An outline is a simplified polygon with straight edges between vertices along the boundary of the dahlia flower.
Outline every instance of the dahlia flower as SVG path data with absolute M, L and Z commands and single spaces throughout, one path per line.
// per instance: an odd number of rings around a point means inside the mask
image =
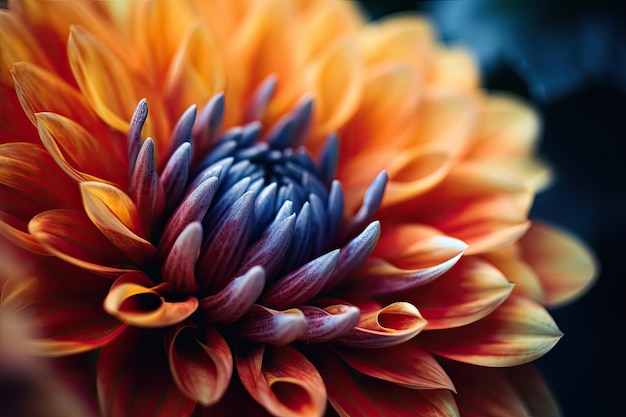
M 548 415 L 557 409 L 538 374 L 526 364 L 550 350 L 562 335 L 546 309 L 579 295 L 594 275 L 594 260 L 579 240 L 550 226 L 527 220 L 534 194 L 548 183 L 548 169 L 533 156 L 539 125 L 537 114 L 518 99 L 481 90 L 473 61 L 466 52 L 437 44 L 432 29 L 422 17 L 404 14 L 369 23 L 352 2 L 333 0 L 222 0 L 54 1 L 16 0 L 0 13 L 0 119 L 0 233 L 22 253 L 19 267 L 12 268 L 3 292 L 37 330 L 25 345 L 30 353 L 54 357 L 97 351 L 97 401 L 101 416 L 312 416 L 501 415 Z

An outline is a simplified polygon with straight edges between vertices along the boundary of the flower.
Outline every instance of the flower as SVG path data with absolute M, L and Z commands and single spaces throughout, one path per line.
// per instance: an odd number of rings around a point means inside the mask
M 30 352 L 59 357 L 98 349 L 96 383 L 102 416 L 239 415 L 320 416 L 333 411 L 340 415 L 443 415 L 488 414 L 505 404 L 522 415 L 556 407 L 533 368 L 507 368 L 528 363 L 548 351 L 562 335 L 544 307 L 568 301 L 586 289 L 594 273 L 594 259 L 576 238 L 543 224 L 529 225 L 528 213 L 534 194 L 547 184 L 549 170 L 532 156 L 539 125 L 536 113 L 515 98 L 483 92 L 469 54 L 438 45 L 427 22 L 417 16 L 399 16 L 368 24 L 353 3 L 334 0 L 53 2 L 14 1 L 0 16 L 2 118 L 0 154 L 1 231 L 7 240 L 27 251 L 20 268 L 13 268 L 5 294 L 19 300 L 38 333 L 28 344 Z M 538 392 L 530 399 L 526 383 Z

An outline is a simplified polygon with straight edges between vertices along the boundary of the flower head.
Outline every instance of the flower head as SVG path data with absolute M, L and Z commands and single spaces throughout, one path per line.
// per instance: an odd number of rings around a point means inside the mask
M 539 128 L 535 113 L 516 99 L 482 92 L 471 58 L 464 52 L 437 45 L 425 20 L 407 15 L 368 24 L 352 3 L 332 0 L 61 2 L 22 1 L 0 13 L 1 43 L 0 92 L 3 98 L 0 155 L 0 231 L 11 244 L 24 249 L 24 267 L 13 268 L 5 294 L 19 300 L 39 332 L 27 343 L 31 351 L 54 357 L 99 349 L 96 384 L 101 415 L 234 415 L 319 416 L 332 408 L 340 415 L 484 414 L 498 406 L 498 396 L 520 410 L 533 409 L 520 380 L 544 387 L 532 368 L 504 369 L 529 362 L 547 352 L 562 335 L 543 306 L 567 301 L 582 291 L 593 275 L 593 259 L 576 239 L 546 225 L 529 226 L 528 213 L 534 194 L 546 184 L 549 171 L 531 155 Z M 500 382 L 486 390 L 482 377 Z M 25 283 L 17 295 L 15 282 Z

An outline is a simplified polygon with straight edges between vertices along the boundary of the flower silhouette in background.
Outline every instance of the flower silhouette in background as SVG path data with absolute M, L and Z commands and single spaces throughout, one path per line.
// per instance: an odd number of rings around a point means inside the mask
M 549 170 L 533 156 L 540 125 L 535 112 L 516 98 L 483 92 L 473 60 L 465 51 L 438 45 L 429 23 L 414 15 L 397 16 L 369 23 L 352 2 L 327 0 L 151 1 L 13 1 L 1 15 L 0 233 L 23 253 L 3 292 L 37 331 L 25 346 L 35 355 L 62 356 L 97 350 L 97 399 L 101 416 L 171 416 L 272 415 L 276 416 L 483 415 L 505 409 L 509 415 L 555 415 L 559 410 L 536 371 L 528 363 L 549 351 L 562 335 L 544 307 L 565 303 L 583 292 L 594 276 L 594 260 L 579 240 L 546 224 L 531 224 L 527 217 L 535 194 L 549 183 Z

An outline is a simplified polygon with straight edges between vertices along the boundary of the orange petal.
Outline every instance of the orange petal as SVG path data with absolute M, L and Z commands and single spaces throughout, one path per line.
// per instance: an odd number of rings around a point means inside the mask
M 107 344 L 114 340 L 126 326 L 108 315 L 99 307 L 112 281 L 51 258 L 46 258 L 17 270 L 15 275 L 9 279 L 9 284 L 2 296 L 4 300 L 15 297 L 12 302 L 20 306 L 28 325 L 34 331 L 33 338 L 28 341 L 27 347 L 30 352 L 37 355 L 54 356 L 70 355 L 95 349 Z
M 51 253 L 63 260 L 77 266 L 105 276 L 116 277 L 126 272 L 130 272 L 130 269 L 121 267 L 128 262 L 127 258 L 104 236 L 99 231 L 84 213 L 70 210 L 56 209 L 41 213 L 33 218 L 29 224 L 29 232 Z
M 261 345 L 246 352 L 238 351 L 235 361 L 239 376 L 248 393 L 271 414 L 291 417 L 320 416 L 324 414 L 327 399 L 324 382 L 314 366 L 300 353 L 290 346 L 276 347 L 265 346 Z
M 554 306 L 569 302 L 581 295 L 590 287 L 596 277 L 598 268 L 591 252 L 582 241 L 573 235 L 545 224 L 536 223 L 520 241 L 521 256 L 533 269 L 537 275 L 545 292 L 547 305 Z
M 122 60 L 110 50 L 108 46 L 86 30 L 73 25 L 67 45 L 67 53 L 72 72 L 80 89 L 89 102 L 96 113 L 108 124 L 114 128 L 127 133 L 130 120 L 137 104 L 147 89 L 140 74 L 132 73 L 130 69 L 125 67 Z
M 337 348 L 337 353 L 352 367 L 360 372 L 372 377 L 394 383 L 407 388 L 420 389 L 446 389 L 455 391 L 454 385 L 446 373 L 430 353 L 426 351 L 413 341 L 409 341 L 392 347 L 377 349 L 359 349 Z
M 540 122 L 537 112 L 526 103 L 517 98 L 500 94 L 495 94 L 487 97 L 486 103 L 480 115 L 475 134 L 475 140 L 468 158 L 503 158 L 527 156 L 533 153 L 539 136 Z
M 445 367 L 457 385 L 458 390 L 457 403 L 462 415 L 475 416 L 507 416 L 516 417 L 547 416 L 555 417 L 561 415 L 552 397 L 545 384 L 537 372 L 529 365 L 501 369 L 480 367 L 451 362 L 446 362 Z
M 144 264 L 153 258 L 156 253 L 156 247 L 140 236 L 145 236 L 144 228 L 137 208 L 131 199 L 121 190 L 110 185 L 98 182 L 81 182 L 80 187 L 85 211 L 91 220 L 102 233 L 108 238 L 128 257 L 139 264 Z
M 501 272 L 488 263 L 472 258 L 461 259 L 457 265 L 445 274 L 427 285 L 416 289 L 405 296 L 412 304 L 420 306 L 420 311 L 428 322 L 426 330 L 442 329 L 462 326 L 477 321 L 493 311 L 507 299 L 513 289 L 513 285 L 503 276 Z
M 562 336 L 562 334 L 547 311 L 541 306 L 530 300 L 517 296 L 510 296 L 500 307 L 483 319 L 465 326 L 450 329 L 422 332 L 418 339 L 420 344 L 438 355 L 458 361 L 482 366 L 499 367 L 513 366 L 529 362 L 538 358 L 550 350 Z
M 396 302 L 382 308 L 375 303 L 357 305 L 361 310 L 361 317 L 354 329 L 335 341 L 340 344 L 351 347 L 364 348 L 383 348 L 397 345 L 414 337 L 428 324 L 414 305 L 406 302 Z
M 190 417 L 197 403 L 184 396 L 174 383 L 168 368 L 168 359 L 163 347 L 163 339 L 161 333 L 151 333 L 129 327 L 115 342 L 104 347 L 99 354 L 97 369 L 97 384 L 100 407 L 103 416 L 112 417 L 169 417 L 173 416 Z
M 454 47 L 441 47 L 435 49 L 428 69 L 427 82 L 434 85 L 449 89 L 469 91 L 474 91 L 478 88 L 480 81 L 480 76 L 477 65 L 471 53 L 462 48 Z
M 197 21 L 188 30 L 171 62 L 165 82 L 165 95 L 167 103 L 173 116 L 178 116 L 182 110 L 194 104 L 200 106 L 209 101 L 216 93 L 223 91 L 226 81 L 220 49 L 214 36 L 209 27 L 201 21 Z
M 315 119 L 314 126 L 317 131 L 327 133 L 338 129 L 355 111 L 359 101 L 363 76 L 360 65 L 360 58 L 356 52 L 356 47 L 349 41 L 345 40 L 335 44 L 322 56 L 317 64 L 312 70 L 312 86 L 315 97 L 314 115 Z
M 0 49 L 2 52 L 0 55 L 0 83 L 10 86 L 13 84 L 10 72 L 9 71 L 15 62 L 22 61 L 28 61 L 45 68 L 50 68 L 51 66 L 44 53 L 40 47 L 37 41 L 29 31 L 21 19 L 14 14 L 5 10 L 0 10 Z
M 343 363 L 333 354 L 328 352 L 316 352 L 315 364 L 324 378 L 330 403 L 340 417 L 348 417 L 361 416 L 374 417 L 405 416 L 412 415 L 419 416 L 460 417 L 452 392 L 446 389 L 420 390 L 409 389 L 392 383 L 375 379 L 353 372 L 349 373 Z M 402 364 L 402 357 L 394 358 Z
M 103 180 L 113 182 L 124 186 L 128 183 L 127 164 L 121 158 L 115 147 L 111 148 L 112 142 L 103 137 L 95 137 L 83 127 L 66 117 L 50 112 L 44 112 L 35 114 L 37 122 L 37 127 L 42 141 L 59 166 L 72 178 L 77 182 L 88 180 Z M 94 155 L 107 155 L 106 164 L 94 159 Z
M 383 227 L 379 242 L 372 255 L 348 282 L 350 291 L 357 293 L 392 293 L 423 285 L 444 273 L 454 265 L 461 257 L 467 246 L 464 242 L 447 236 L 435 229 L 424 225 L 405 223 Z
M 159 288 L 147 276 L 137 272 L 130 272 L 117 279 L 111 287 L 103 303 L 104 310 L 120 320 L 133 326 L 151 328 L 165 327 L 182 322 L 193 314 L 198 306 L 198 300 L 190 295 L 182 301 L 169 302 L 158 292 Z
M 192 326 L 181 324 L 168 334 L 170 340 L 167 345 L 170 369 L 177 386 L 186 396 L 204 406 L 208 406 L 220 401 L 230 383 L 233 368 L 231 351 L 227 343 L 217 331 L 209 327 L 202 330 L 196 329 Z

